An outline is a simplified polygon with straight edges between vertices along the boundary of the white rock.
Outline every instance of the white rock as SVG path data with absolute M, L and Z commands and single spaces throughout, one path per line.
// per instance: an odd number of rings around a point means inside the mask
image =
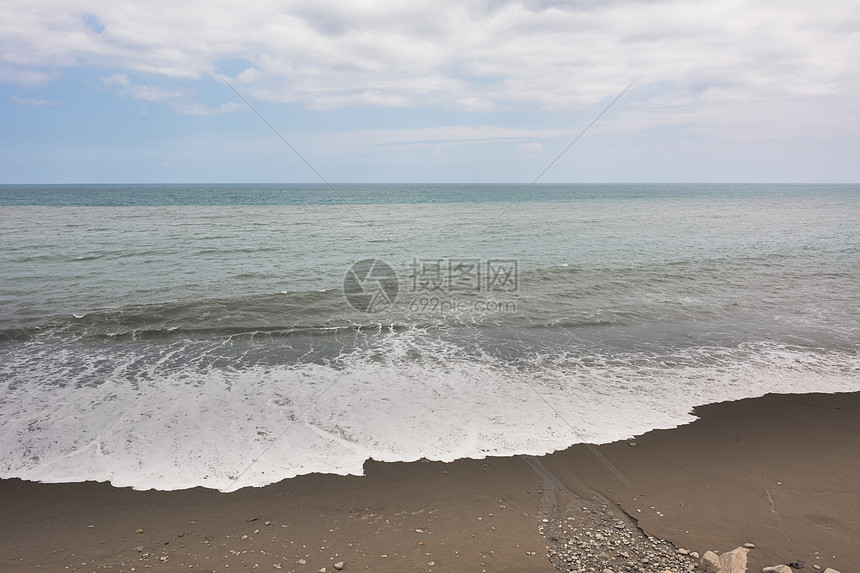
M 697 559 L 700 557 L 699 553 L 695 551 L 693 551 L 689 553 L 690 557 Z
M 338 570 L 339 571 L 344 569 L 345 564 L 342 560 L 341 562 L 338 562 L 333 565 L 334 569 Z
M 706 551 L 704 555 L 701 558 L 701 565 L 705 568 L 708 573 L 720 573 L 720 564 L 719 557 L 712 551 Z
M 762 570 L 762 573 L 791 573 L 792 569 L 786 565 L 776 565 L 778 566 L 766 567 Z
M 834 569 L 830 568 L 826 568 L 824 571 L 824 573 L 840 573 L 840 572 Z
M 739 547 L 731 551 L 722 554 L 718 556 L 713 552 L 709 551 L 704 554 L 701 559 L 701 563 L 709 573 L 745 573 L 746 571 L 748 549 Z
M 744 543 L 744 548 L 751 549 L 755 548 L 755 545 L 752 543 L 747 542 L 749 543 Z

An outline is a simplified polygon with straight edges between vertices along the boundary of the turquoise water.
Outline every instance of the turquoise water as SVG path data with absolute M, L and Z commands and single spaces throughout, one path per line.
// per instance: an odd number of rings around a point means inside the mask
M 118 485 L 170 489 L 200 485 L 226 490 L 310 472 L 360 473 L 363 460 L 449 459 L 550 451 L 579 442 L 603 442 L 688 422 L 693 405 L 779 392 L 860 390 L 857 346 L 860 317 L 860 186 L 706 185 L 538 185 L 439 185 L 202 185 L 0 186 L 0 476 L 50 481 L 109 480 Z M 390 280 L 374 275 L 362 284 L 368 296 L 383 295 L 373 312 L 351 306 L 342 289 L 352 264 L 369 259 L 386 263 Z

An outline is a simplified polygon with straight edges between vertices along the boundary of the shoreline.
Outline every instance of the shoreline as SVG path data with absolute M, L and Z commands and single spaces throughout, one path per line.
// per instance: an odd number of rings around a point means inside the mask
M 629 440 L 594 447 L 583 444 L 535 458 L 555 482 L 537 472 L 524 456 L 445 462 L 366 462 L 364 476 L 304 475 L 259 488 L 248 488 L 225 494 L 202 488 L 176 491 L 136 491 L 103 483 L 42 484 L 12 479 L 0 480 L 0 560 L 7 571 L 137 571 L 149 568 L 164 571 L 218 571 L 229 568 L 317 572 L 343 562 L 345 571 L 557 571 L 548 558 L 551 526 L 565 523 L 578 510 L 565 490 L 587 501 L 601 495 L 615 511 L 624 510 L 646 533 L 702 555 L 707 550 L 727 551 L 752 542 L 747 571 L 797 560 L 845 572 L 860 561 L 860 481 L 860 397 L 860 393 L 774 395 L 697 407 L 698 421 L 669 430 L 656 430 Z

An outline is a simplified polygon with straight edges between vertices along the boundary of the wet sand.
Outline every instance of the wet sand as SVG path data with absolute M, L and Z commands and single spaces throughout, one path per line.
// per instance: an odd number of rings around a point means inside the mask
M 213 571 L 255 569 L 264 571 L 331 572 L 342 561 L 345 571 L 472 571 L 555 572 L 547 556 L 546 519 L 548 492 L 558 499 L 554 518 L 563 519 L 577 508 L 564 490 L 588 500 L 599 493 L 613 509 L 624 509 L 648 533 L 691 551 L 730 550 L 746 542 L 757 545 L 749 554 L 749 571 L 798 560 L 848 573 L 860 559 L 860 393 L 831 395 L 770 396 L 697 408 L 698 422 L 593 449 L 582 444 L 538 459 L 541 465 L 558 482 L 551 486 L 522 456 L 451 462 L 366 463 L 364 476 L 307 475 L 267 486 L 223 494 L 200 488 L 175 492 L 138 491 L 101 484 L 41 484 L 0 479 L 0 569 L 7 571 Z

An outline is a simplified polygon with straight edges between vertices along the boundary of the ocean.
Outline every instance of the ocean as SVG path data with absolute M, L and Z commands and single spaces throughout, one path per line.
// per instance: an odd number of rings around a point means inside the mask
M 168 490 L 199 486 L 228 491 L 314 472 L 361 474 L 364 460 L 401 461 L 547 453 L 578 443 L 604 443 L 691 422 L 697 405 L 777 393 L 860 391 L 860 185 L 553 185 L 245 185 L 3 185 L 0 195 L 0 477 L 49 482 L 109 481 L 116 486 Z

